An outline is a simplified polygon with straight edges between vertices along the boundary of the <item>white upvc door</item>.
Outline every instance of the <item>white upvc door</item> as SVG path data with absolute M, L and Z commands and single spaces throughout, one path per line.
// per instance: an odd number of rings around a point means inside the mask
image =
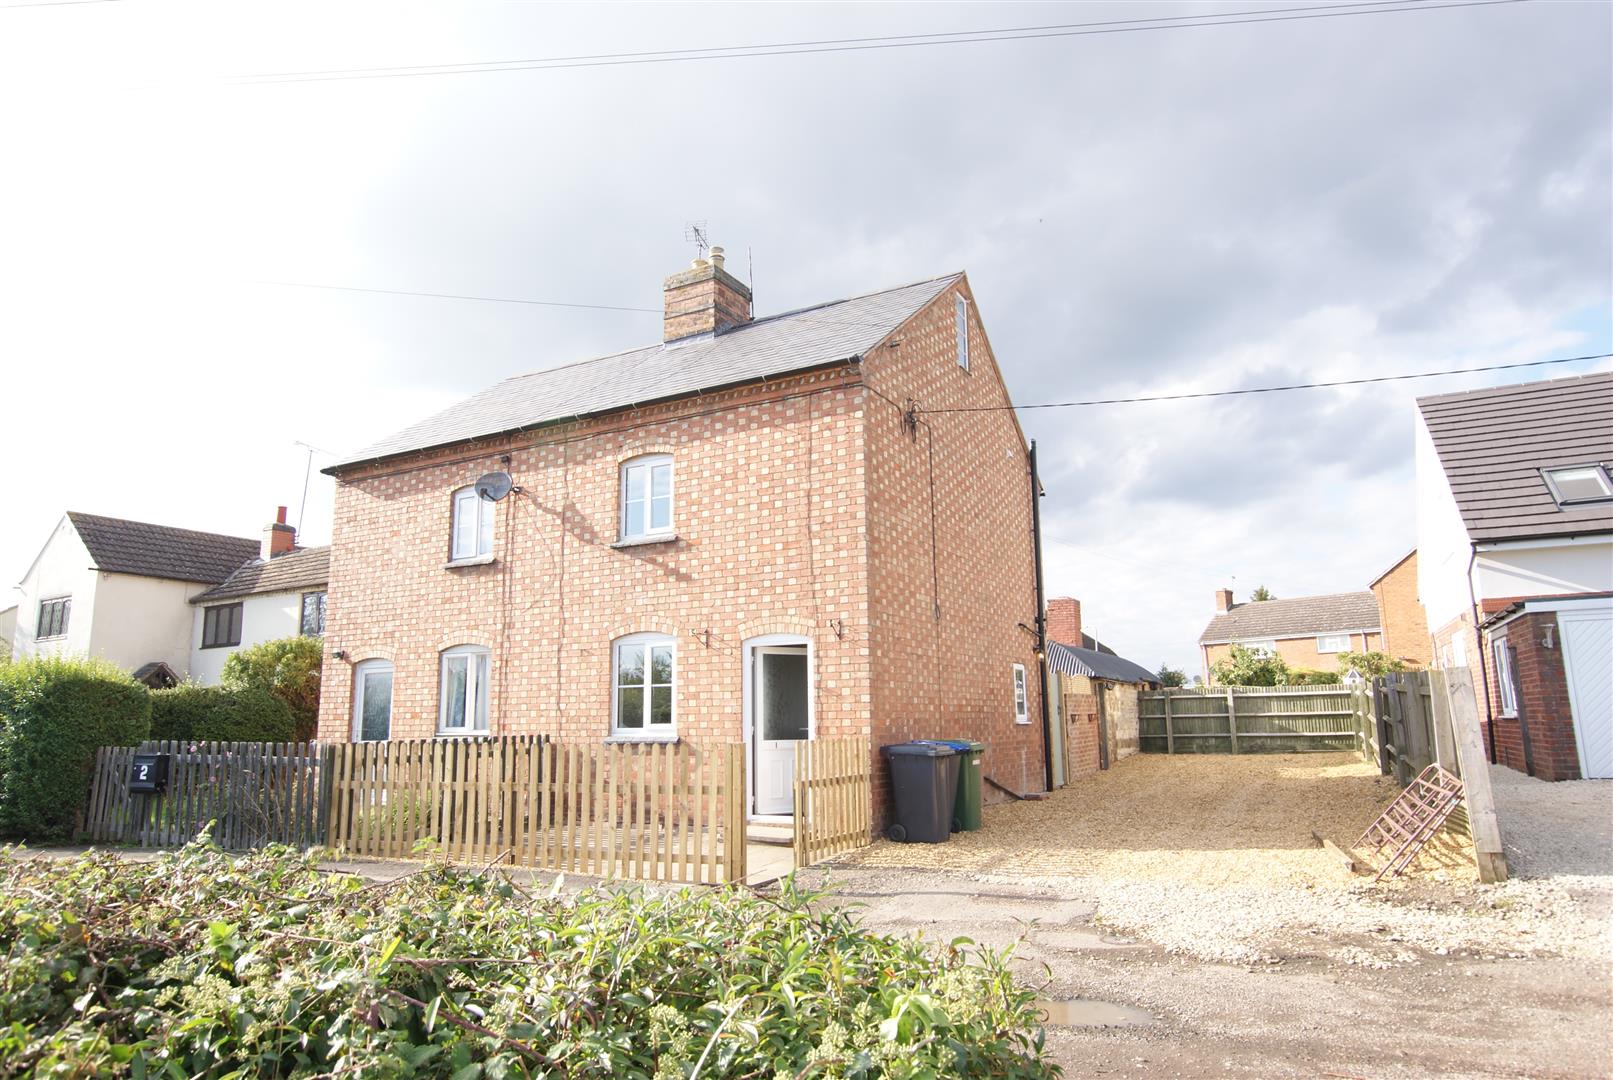
M 1581 775 L 1587 779 L 1613 779 L 1613 612 L 1603 607 L 1558 611 L 1558 620 L 1575 735 L 1580 757 Z
M 759 646 L 752 650 L 752 739 L 755 815 L 791 815 L 794 811 L 793 789 L 795 744 L 810 738 L 810 678 L 807 648 L 803 646 Z

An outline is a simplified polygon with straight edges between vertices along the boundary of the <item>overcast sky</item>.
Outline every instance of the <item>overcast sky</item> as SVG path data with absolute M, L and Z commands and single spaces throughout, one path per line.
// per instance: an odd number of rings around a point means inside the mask
M 440 64 L 1026 26 L 1294 6 L 1298 4 L 954 4 L 568 7 L 521 3 L 176 3 L 124 0 L 0 9 L 0 397 L 9 426 L 0 485 L 0 575 L 17 582 L 64 509 L 254 536 L 280 503 L 299 519 L 309 445 L 344 454 L 505 376 L 658 340 L 658 315 L 315 290 L 278 281 L 659 309 L 661 278 L 687 264 L 684 222 L 703 218 L 741 271 L 750 249 L 760 314 L 966 269 L 1016 403 L 1151 394 L 1459 367 L 1613 351 L 1613 63 L 1609 4 L 1543 2 L 1192 29 L 691 62 L 241 85 L 227 75 Z M 1604 363 L 1217 401 L 1026 412 L 1022 422 L 1042 449 L 1048 593 L 1079 596 L 1089 630 L 1135 661 L 1199 670 L 1195 643 L 1220 585 L 1290 596 L 1361 588 L 1414 544 L 1411 500 L 1414 396 L 1607 368 Z M 315 456 L 302 539 L 328 541 L 332 490 Z

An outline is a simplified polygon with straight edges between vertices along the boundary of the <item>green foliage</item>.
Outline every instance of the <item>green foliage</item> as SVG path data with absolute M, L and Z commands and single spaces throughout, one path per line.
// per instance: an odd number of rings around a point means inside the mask
M 147 690 L 120 669 L 104 661 L 79 658 L 27 658 L 0 668 L 0 834 L 39 840 L 66 839 L 71 833 L 77 813 L 85 804 L 97 748 L 106 745 L 135 745 L 147 736 L 151 714 Z
M 1379 651 L 1355 652 L 1345 651 L 1337 654 L 1338 674 L 1335 678 L 1341 678 L 1352 670 L 1359 672 L 1363 678 L 1369 680 L 1390 673 L 1408 670 L 1406 664 L 1401 660 Z
M 1312 669 L 1292 669 L 1289 674 L 1289 685 L 1335 685 L 1341 683 L 1341 676 L 1338 672 L 1324 671 Z
M 1264 584 L 1256 587 L 1250 595 L 1250 602 L 1260 602 L 1278 599 Z
M 1057 1077 L 1058 1066 L 1045 1061 L 1033 991 L 1017 988 L 1002 955 L 960 939 L 945 946 L 866 932 L 849 915 L 787 885 L 776 900 L 733 888 L 654 894 L 617 889 L 531 896 L 504 874 L 433 867 L 379 888 L 348 875 L 318 874 L 315 857 L 276 847 L 234 860 L 199 842 L 148 865 L 96 852 L 66 863 L 33 858 L 10 863 L 0 893 L 0 1076 L 459 1077 L 816 1078 Z
M 1174 669 L 1166 665 L 1162 664 L 1158 672 L 1158 676 L 1163 687 L 1181 687 L 1186 685 L 1186 677 L 1184 672 L 1178 669 Z
M 273 694 L 289 707 L 295 720 L 297 741 L 313 738 L 317 724 L 323 645 L 320 637 L 294 636 L 260 643 L 231 654 L 226 660 L 221 673 L 221 684 L 232 689 L 256 688 Z
M 1234 644 L 1230 648 L 1229 654 L 1211 664 L 1211 673 L 1215 682 L 1224 686 L 1268 686 L 1287 685 L 1290 680 L 1290 670 L 1286 662 L 1276 655 Z
M 152 712 L 151 739 L 167 740 L 287 742 L 295 740 L 296 722 L 292 712 L 283 701 L 261 688 L 231 689 L 187 683 L 170 689 L 151 691 Z

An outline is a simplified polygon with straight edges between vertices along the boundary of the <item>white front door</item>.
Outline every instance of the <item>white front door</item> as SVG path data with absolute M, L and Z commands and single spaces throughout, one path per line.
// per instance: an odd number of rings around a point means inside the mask
M 810 686 L 806 645 L 756 647 L 753 652 L 752 737 L 755 807 L 756 815 L 791 815 L 794 810 L 793 791 L 795 743 L 810 738 L 809 694 Z
M 1559 610 L 1558 618 L 1573 723 L 1580 756 L 1581 776 L 1587 779 L 1613 779 L 1613 613 L 1603 610 Z

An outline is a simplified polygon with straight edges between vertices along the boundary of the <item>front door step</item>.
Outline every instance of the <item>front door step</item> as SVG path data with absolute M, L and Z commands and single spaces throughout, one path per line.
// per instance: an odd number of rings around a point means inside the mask
M 752 821 L 747 826 L 747 837 L 750 842 L 786 846 L 793 845 L 794 839 L 793 823 L 781 823 Z

